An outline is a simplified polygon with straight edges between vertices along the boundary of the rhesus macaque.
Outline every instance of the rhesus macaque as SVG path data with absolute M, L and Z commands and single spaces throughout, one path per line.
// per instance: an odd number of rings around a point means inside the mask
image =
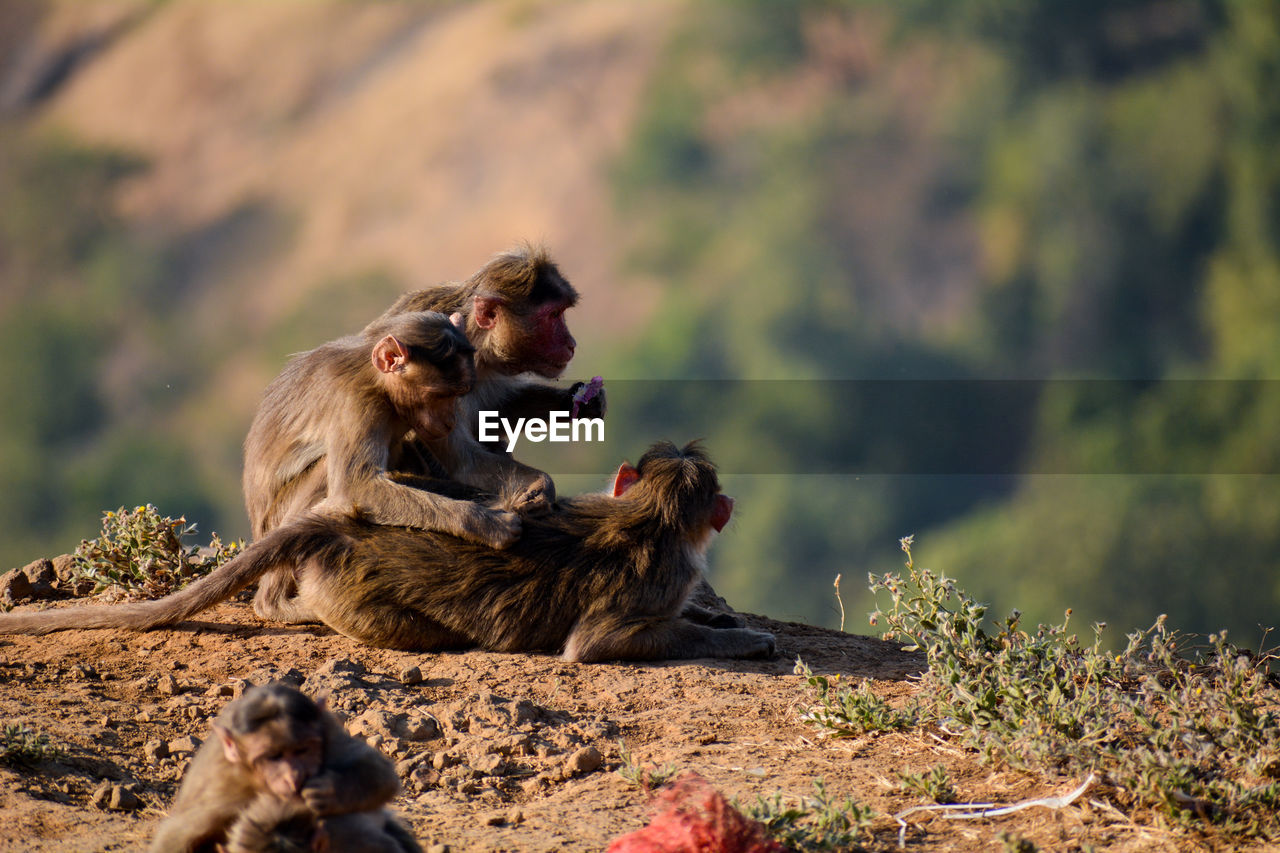
M 346 733 L 338 721 L 318 703 L 293 688 L 274 683 L 253 688 L 224 708 L 213 724 L 213 734 L 201 746 L 187 770 L 168 817 L 160 825 L 150 847 L 152 853 L 177 853 L 211 851 L 226 840 L 227 830 L 260 795 L 301 802 L 313 813 L 320 816 L 375 812 L 399 792 L 399 780 L 390 762 L 373 748 Z
M 526 417 L 546 418 L 550 411 L 574 411 L 574 395 L 585 388 L 581 382 L 565 388 L 517 376 L 530 372 L 551 380 L 563 374 L 577 347 L 565 320 L 565 312 L 576 304 L 579 295 L 542 247 L 525 246 L 499 254 L 464 282 L 443 284 L 402 295 L 381 319 L 406 311 L 430 310 L 462 313 L 468 338 L 476 348 L 477 387 L 462 402 L 461 417 L 471 435 L 477 428 L 477 411 L 498 410 L 507 418 Z M 576 407 L 579 417 L 603 417 L 607 405 L 602 389 Z
M 434 532 L 376 525 L 360 518 L 312 514 L 276 530 L 206 577 L 162 600 L 129 604 L 0 614 L 0 633 L 43 633 L 71 628 L 111 627 L 144 630 L 175 623 L 243 589 L 267 571 L 284 567 L 297 582 L 299 602 L 333 629 L 373 646 L 422 651 L 478 646 L 495 651 L 561 652 L 567 661 L 770 656 L 774 651 L 773 635 L 738 627 L 732 617 L 685 607 L 687 598 L 702 576 L 707 546 L 729 519 L 733 501 L 720 493 L 715 469 L 699 446 L 661 443 L 650 449 L 634 467 L 624 463 L 616 474 L 611 492 L 561 499 L 550 513 L 525 520 L 522 538 L 502 552 Z
M 407 450 L 405 439 L 410 430 L 429 447 L 446 440 L 456 421 L 457 400 L 475 385 L 474 350 L 460 330 L 462 319 L 433 312 L 406 312 L 372 324 L 360 334 L 339 339 L 294 357 L 267 389 L 245 443 L 244 494 L 255 539 L 287 520 L 318 505 L 341 511 L 357 509 L 372 522 L 442 531 L 497 548 L 507 547 L 520 533 L 519 515 L 403 485 L 386 476 L 389 468 L 399 467 Z M 524 480 L 547 479 L 528 488 L 522 498 L 532 505 L 548 505 L 555 495 L 548 477 L 508 458 L 476 448 L 477 459 L 454 470 L 431 471 L 482 487 L 533 472 Z M 264 578 L 254 602 L 260 616 L 288 621 L 306 621 L 313 617 L 296 603 L 288 578 L 277 573 Z
M 227 834 L 227 842 L 218 853 L 422 853 L 422 848 L 401 822 L 384 809 L 373 811 L 320 818 L 300 800 L 282 800 L 270 795 L 260 795 L 231 826 Z

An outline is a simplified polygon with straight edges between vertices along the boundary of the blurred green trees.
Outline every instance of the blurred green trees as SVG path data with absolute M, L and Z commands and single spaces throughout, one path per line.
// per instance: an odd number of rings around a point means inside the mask
M 899 534 L 920 532 L 919 554 L 999 603 L 1050 619 L 1069 601 L 1090 617 L 1143 625 L 1164 610 L 1188 628 L 1247 630 L 1280 606 L 1277 458 L 1280 401 L 1270 381 L 1280 375 L 1280 209 L 1280 3 L 908 1 L 824 2 L 699 5 L 673 46 L 619 180 L 621 202 L 641 227 L 633 262 L 671 282 L 672 298 L 636 352 L 619 355 L 615 371 L 665 378 L 1008 378 L 1051 381 L 1008 414 L 1028 425 L 987 477 L 956 477 L 946 459 L 909 477 L 755 477 L 741 482 L 743 519 L 720 547 L 716 581 L 747 607 L 821 620 L 836 571 L 852 578 L 883 567 Z M 824 410 L 809 400 L 814 433 L 772 446 L 735 446 L 733 427 L 718 428 L 708 444 L 727 469 L 754 453 L 781 455 L 778 471 L 812 472 L 815 447 L 838 470 L 872 443 L 882 463 L 920 432 L 891 428 L 913 415 Z M 776 400 L 743 401 L 720 410 L 753 422 Z M 964 431 L 989 423 L 957 411 L 944 430 Z M 750 104 L 747 90 L 780 93 L 771 110 Z M 773 384 L 744 382 L 743 395 L 765 395 Z M 956 451 L 970 444 L 964 436 L 946 436 Z

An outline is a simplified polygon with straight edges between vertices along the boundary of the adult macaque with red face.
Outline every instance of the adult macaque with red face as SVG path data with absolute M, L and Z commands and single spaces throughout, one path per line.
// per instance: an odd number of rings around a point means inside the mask
M 479 410 L 496 410 L 506 418 L 547 418 L 550 411 L 575 411 L 575 395 L 587 386 L 580 382 L 566 388 L 521 375 L 530 373 L 550 380 L 561 376 L 574 354 L 577 345 L 567 325 L 566 312 L 577 303 L 578 295 L 543 247 L 525 246 L 499 254 L 466 281 L 448 283 L 402 295 L 381 319 L 403 312 L 431 310 L 464 315 L 466 335 L 475 348 L 476 386 L 461 402 L 459 413 L 474 436 Z M 597 385 L 587 401 L 579 393 L 576 410 L 579 417 L 603 417 L 606 406 L 604 392 Z

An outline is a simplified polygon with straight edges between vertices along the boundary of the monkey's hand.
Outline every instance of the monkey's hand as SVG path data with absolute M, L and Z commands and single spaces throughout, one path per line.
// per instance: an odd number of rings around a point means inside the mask
M 492 510 L 474 505 L 473 510 L 465 519 L 459 535 L 465 538 L 498 550 L 505 549 L 519 538 L 522 526 L 520 516 L 513 512 L 502 510 Z
M 316 814 L 320 816 L 338 813 L 340 806 L 337 784 L 337 774 L 330 772 L 324 772 L 310 778 L 304 785 L 301 792 L 301 797 L 308 807 Z
M 509 508 L 522 516 L 526 515 L 533 516 L 544 514 L 550 511 L 554 503 L 556 496 L 554 483 L 549 476 L 541 472 L 538 477 L 510 501 Z

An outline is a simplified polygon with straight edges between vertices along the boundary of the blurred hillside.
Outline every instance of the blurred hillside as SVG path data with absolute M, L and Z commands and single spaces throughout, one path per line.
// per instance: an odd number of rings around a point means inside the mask
M 359 328 L 405 290 L 466 276 L 495 252 L 525 239 L 546 241 L 584 296 L 576 318 L 582 364 L 599 359 L 601 342 L 641 321 L 651 300 L 642 282 L 623 283 L 617 274 L 620 234 L 605 177 L 610 159 L 623 144 L 673 11 L 671 3 L 652 3 L 639 23 L 626 1 L 580 3 L 278 3 L 218 5 L 199 2 L 0 3 L 0 106 L 3 112 L 0 230 L 2 384 L 8 400 L 0 432 L 0 466 L 8 486 L 0 503 L 0 563 L 18 563 L 93 535 L 100 509 L 149 500 L 236 536 L 246 532 L 239 496 L 240 444 L 261 392 L 289 354 Z M 613 310 L 624 291 L 628 311 Z
M 1054 619 L 1066 605 L 1127 630 L 1168 611 L 1176 624 L 1206 631 L 1227 625 L 1246 644 L 1280 607 L 1280 260 L 1280 3 L 1195 0 L 906 0 L 714 0 L 633 4 L 622 0 L 396 3 L 9 2 L 0 2 L 0 271 L 0 385 L 11 404 L 0 415 L 0 562 L 16 564 L 91 536 L 100 509 L 147 500 L 235 536 L 245 530 L 238 497 L 239 445 L 260 391 L 288 354 L 359 326 L 401 290 L 467 274 L 494 251 L 523 238 L 546 239 L 584 296 L 573 326 L 581 344 L 573 372 L 610 380 L 609 451 L 571 459 L 543 446 L 529 456 L 557 474 L 601 471 L 656 438 L 707 438 L 740 513 L 715 549 L 715 585 L 742 608 L 836 625 L 830 582 L 840 572 L 849 628 L 861 629 L 863 574 L 893 569 L 898 536 L 919 533 L 916 555 L 1002 606 Z M 557 477 L 564 492 L 589 486 L 595 477 Z

